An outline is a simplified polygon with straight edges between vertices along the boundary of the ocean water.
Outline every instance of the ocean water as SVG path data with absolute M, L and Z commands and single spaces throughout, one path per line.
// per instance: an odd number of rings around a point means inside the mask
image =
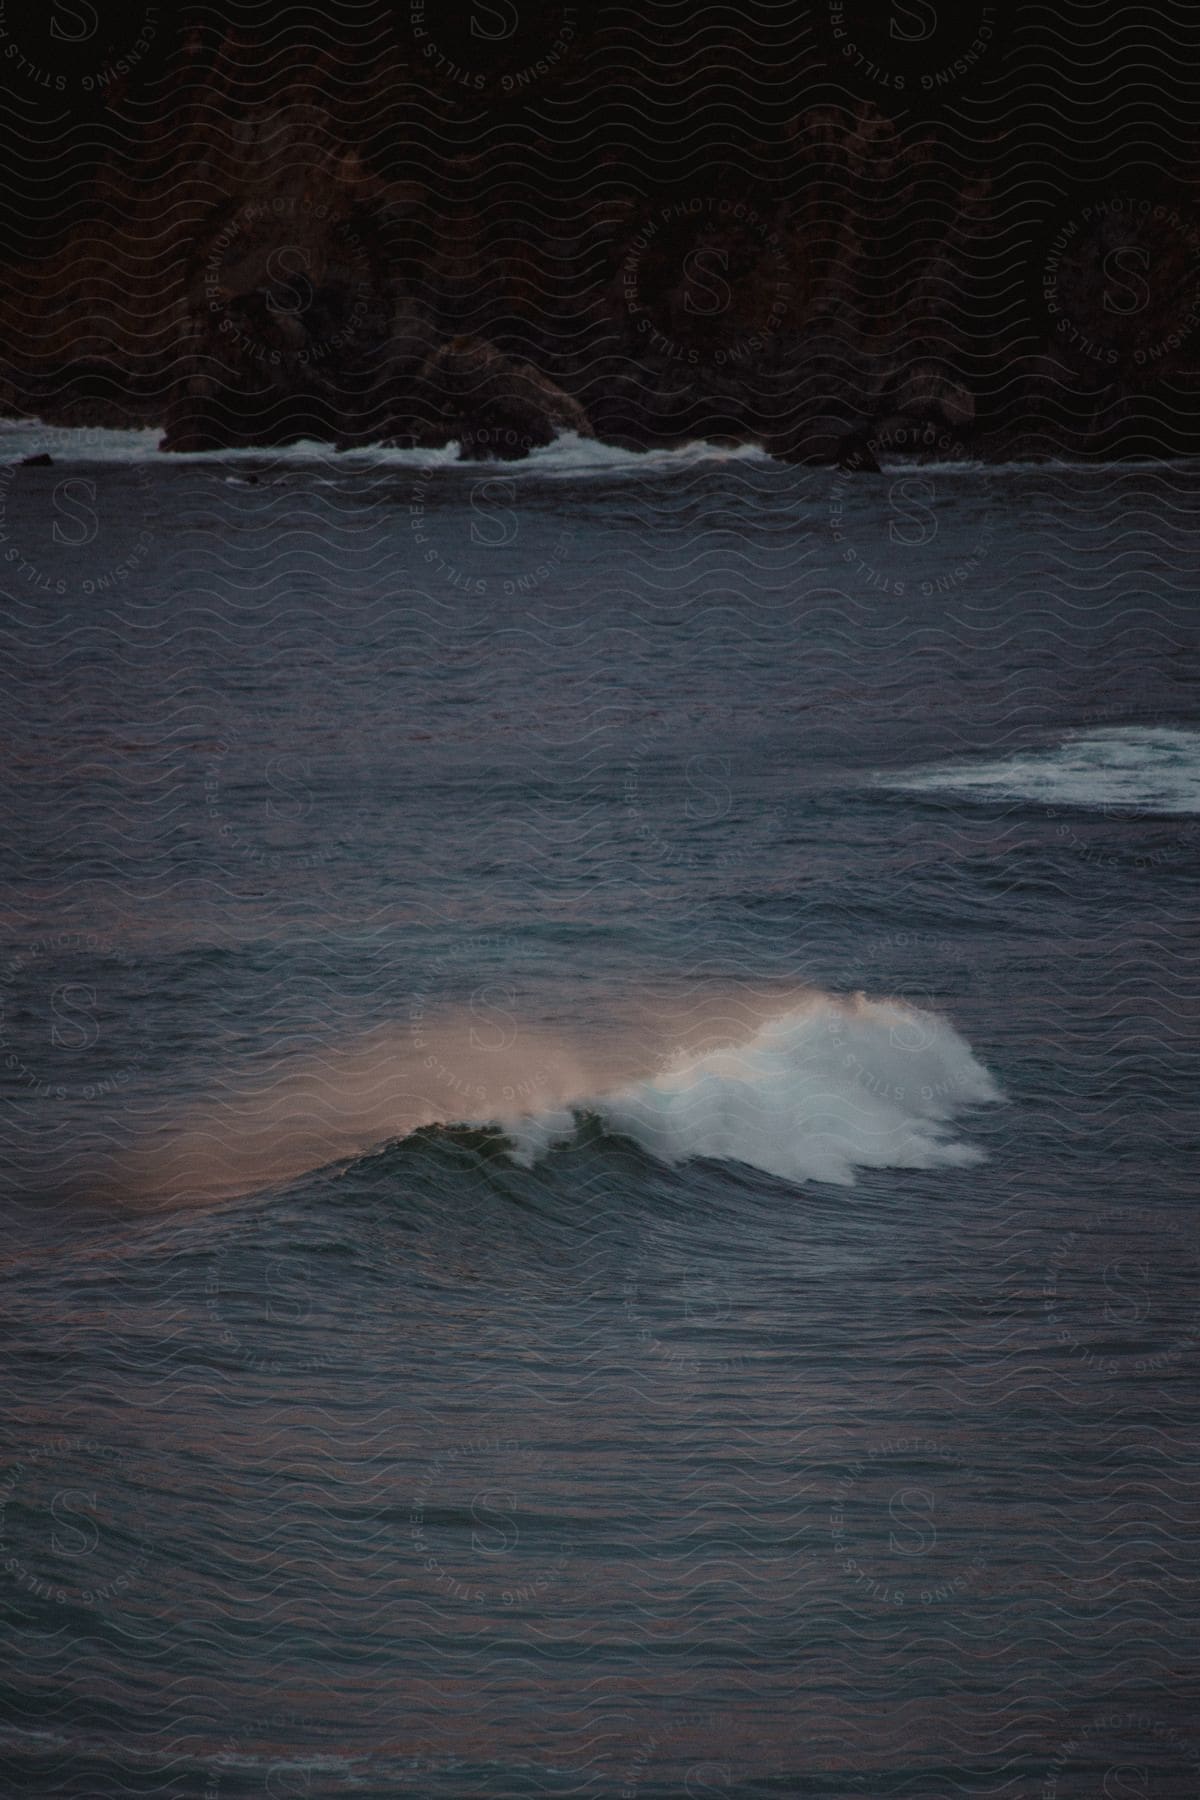
M 858 478 L 703 446 L 641 458 L 565 439 L 520 466 L 462 466 L 448 453 L 286 451 L 166 460 L 150 434 L 61 433 L 28 423 L 0 432 L 6 869 L 0 1015 L 6 1285 L 0 1527 L 0 1793 L 173 1796 L 1008 1796 L 1196 1794 L 1196 1274 L 1197 468 L 913 464 Z

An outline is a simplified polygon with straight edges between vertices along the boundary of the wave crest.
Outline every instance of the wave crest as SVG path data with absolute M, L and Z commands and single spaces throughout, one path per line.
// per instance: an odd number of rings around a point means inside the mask
M 585 1112 L 666 1163 L 697 1157 L 739 1161 L 786 1180 L 851 1184 L 856 1168 L 961 1166 L 981 1160 L 981 1150 L 955 1139 L 948 1124 L 961 1109 L 1002 1100 L 998 1085 L 946 1019 L 898 1002 L 871 1001 L 860 995 L 848 1002 L 828 995 L 765 1022 L 749 1041 L 695 1055 L 681 1054 L 661 1074 L 570 1107 L 499 1121 L 519 1161 L 528 1166 L 574 1135 Z

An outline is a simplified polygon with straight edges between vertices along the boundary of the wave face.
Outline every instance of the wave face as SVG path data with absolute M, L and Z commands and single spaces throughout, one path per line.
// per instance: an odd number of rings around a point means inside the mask
M 1053 750 L 1023 753 L 999 761 L 957 764 L 888 779 L 886 785 L 919 792 L 946 792 L 988 800 L 1028 799 L 1048 804 L 1093 809 L 1119 809 L 1161 814 L 1192 814 L 1200 812 L 1200 732 L 1180 728 L 1126 726 L 1072 736 Z
M 953 1139 L 948 1124 L 958 1111 L 1002 1098 L 995 1081 L 946 1019 L 900 1003 L 820 996 L 807 1006 L 767 1021 L 750 1041 L 693 1057 L 684 1054 L 661 1074 L 572 1109 L 537 1114 L 504 1126 L 526 1165 L 574 1135 L 584 1110 L 666 1163 L 705 1158 L 742 1162 L 786 1180 L 851 1184 L 856 1168 L 961 1166 L 982 1159 L 979 1149 Z

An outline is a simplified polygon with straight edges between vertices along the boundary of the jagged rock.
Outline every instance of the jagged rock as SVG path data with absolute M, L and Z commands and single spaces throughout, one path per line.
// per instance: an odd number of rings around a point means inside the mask
M 534 448 L 551 442 L 561 432 L 570 431 L 586 437 L 594 434 L 586 411 L 576 400 L 530 364 L 508 358 L 483 339 L 469 337 L 450 340 L 425 360 L 418 371 L 418 381 L 433 415 L 429 429 L 459 441 L 463 460 L 520 460 Z
M 864 431 L 859 431 L 847 436 L 839 446 L 833 459 L 838 469 L 848 473 L 880 474 L 881 470 L 874 445 L 869 434 Z
M 975 400 L 970 391 L 945 368 L 933 362 L 921 362 L 913 365 L 889 385 L 887 395 L 895 412 L 940 420 L 956 428 L 974 422 L 976 410 Z
M 784 461 L 800 464 L 847 466 L 846 459 L 858 454 L 865 446 L 869 423 L 861 416 L 821 414 L 811 418 L 803 417 L 790 424 L 786 430 L 768 437 L 764 445 L 771 454 Z M 877 468 L 873 456 L 868 460 L 860 456 L 854 468 Z
M 260 189 L 213 219 L 193 261 L 185 324 L 166 421 L 165 449 L 179 451 L 277 444 L 303 437 L 336 439 L 354 419 L 394 324 L 395 299 L 377 268 L 365 232 L 344 214 L 309 204 L 302 188 Z
M 914 130 L 866 97 L 835 107 L 804 100 L 763 133 L 764 163 L 806 170 L 795 191 L 713 169 L 699 189 L 664 170 L 652 193 L 625 175 L 625 151 L 584 152 L 569 129 L 538 113 L 501 173 L 490 148 L 427 132 L 422 110 L 390 109 L 423 65 L 389 32 L 367 58 L 317 65 L 303 33 L 278 45 L 283 82 L 262 84 L 253 34 L 217 31 L 212 43 L 190 34 L 182 52 L 190 102 L 168 120 L 149 107 L 119 154 L 96 139 L 92 204 L 60 238 L 13 255 L 0 299 L 0 411 L 68 426 L 166 425 L 166 449 L 278 444 L 306 435 L 339 444 L 461 442 L 465 457 L 515 457 L 569 429 L 640 449 L 705 437 L 758 442 L 791 462 L 867 466 L 860 437 L 900 419 L 968 435 L 972 454 L 1191 453 L 1200 435 L 1192 241 L 1184 214 L 1169 206 L 1139 245 L 1153 258 L 1152 303 L 1129 320 L 1104 311 L 1105 225 L 1078 237 L 1052 315 L 1041 293 L 1049 251 L 1030 245 L 1031 312 L 1010 324 L 1007 261 L 986 249 L 1013 210 L 1007 178 L 991 154 L 962 165 L 942 122 Z M 539 200 L 548 159 L 562 154 L 563 206 Z M 376 107 L 388 110 L 383 138 L 365 126 Z
M 140 429 L 155 426 L 162 418 L 162 395 L 149 383 L 136 379 L 111 361 L 86 362 L 74 358 L 49 369 L 24 371 L 6 370 L 0 377 L 0 410 L 13 415 L 37 417 L 53 425 L 70 429 L 95 428 Z
M 381 443 L 406 447 L 426 441 L 445 443 L 446 436 L 439 436 L 437 410 L 425 388 L 419 372 L 438 346 L 438 334 L 426 312 L 407 295 L 395 296 L 386 334 L 371 353 L 360 383 L 344 396 L 336 447 L 341 450 Z

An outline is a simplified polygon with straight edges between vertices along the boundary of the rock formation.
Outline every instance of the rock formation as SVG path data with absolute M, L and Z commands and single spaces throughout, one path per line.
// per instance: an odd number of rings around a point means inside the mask
M 459 443 L 464 457 L 518 457 L 567 429 L 635 449 L 705 437 L 758 441 L 783 459 L 867 467 L 871 439 L 927 423 L 986 457 L 1197 449 L 1200 236 L 1177 182 L 1159 158 L 1160 219 L 1147 222 L 1064 198 L 999 115 L 967 141 L 964 127 L 888 111 L 887 95 L 826 97 L 806 65 L 780 78 L 797 103 L 776 113 L 736 161 L 678 148 L 650 102 L 656 73 L 645 44 L 622 50 L 612 67 L 646 86 L 645 148 L 621 138 L 619 98 L 602 102 L 568 32 L 525 68 L 516 51 L 473 88 L 403 35 L 356 47 L 309 32 L 273 39 L 270 80 L 259 79 L 263 48 L 216 28 L 184 35 L 115 134 L 87 134 L 61 236 L 10 256 L 0 295 L 0 409 L 67 425 L 162 425 L 168 451 L 320 439 L 337 445 Z M 1133 319 L 1109 308 L 1102 278 L 1119 230 L 1131 231 L 1147 297 Z M 537 109 L 524 102 L 531 69 L 542 83 Z

